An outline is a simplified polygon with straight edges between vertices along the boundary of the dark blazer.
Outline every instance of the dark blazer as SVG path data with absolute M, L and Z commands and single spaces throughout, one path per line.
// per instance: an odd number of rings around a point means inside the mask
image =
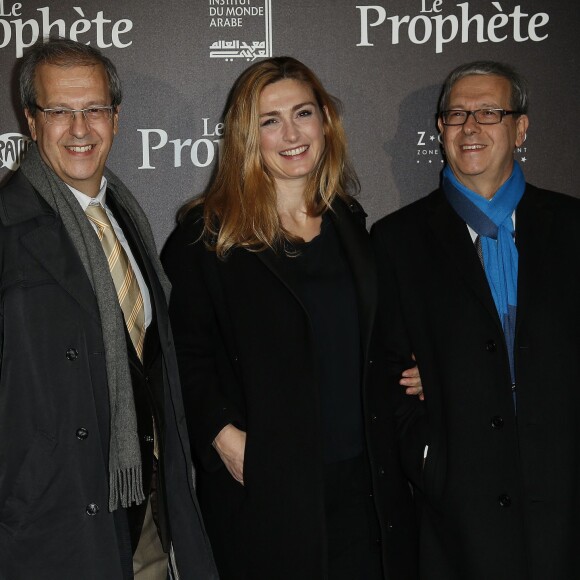
M 108 464 L 109 420 L 108 391 L 101 328 L 95 296 L 82 264 L 57 214 L 44 202 L 19 171 L 0 191 L 0 342 L 0 577 L 20 580 L 78 578 L 95 580 L 124 578 L 114 515 L 108 512 Z M 181 578 L 217 578 L 194 493 L 190 455 L 177 370 L 164 295 L 152 265 L 137 230 L 127 214 L 117 207 L 116 214 L 148 281 L 155 314 L 156 347 L 148 359 L 151 363 L 131 375 L 151 385 L 153 405 L 159 418 L 161 444 L 161 477 L 164 483 L 167 520 Z M 114 203 L 114 192 L 109 192 L 110 202 Z
M 223 262 L 199 240 L 202 227 L 201 211 L 193 210 L 168 241 L 162 259 L 173 285 L 170 307 L 192 444 L 198 465 L 198 495 L 222 579 L 265 578 L 315 580 L 325 578 L 326 558 L 320 413 L 312 339 L 309 318 L 290 282 L 280 271 L 274 251 L 253 252 L 235 248 Z M 376 503 L 383 535 L 383 551 L 389 567 L 389 578 L 412 579 L 414 567 L 410 494 L 392 450 L 393 434 L 392 423 L 386 422 L 384 384 L 374 388 L 369 370 L 372 366 L 371 343 L 376 305 L 376 276 L 370 241 L 364 226 L 364 214 L 356 201 L 349 206 L 337 199 L 331 213 L 353 273 L 359 312 L 364 383 L 363 406 Z M 211 444 L 220 429 L 230 422 L 247 432 L 244 469 L 244 488 L 230 476 Z
M 528 186 L 516 212 L 516 242 L 519 254 L 518 301 L 515 353 L 517 393 L 517 418 L 514 412 L 507 352 L 502 330 L 485 274 L 466 226 L 439 191 L 379 221 L 371 231 L 377 255 L 382 306 L 381 321 L 387 330 L 384 350 L 393 374 L 415 352 L 424 385 L 425 402 L 402 396 L 396 386 L 396 414 L 401 457 L 421 504 L 421 577 L 425 579 L 567 580 L 580 577 L 580 476 L 580 200 Z M 424 446 L 430 445 L 423 469 Z

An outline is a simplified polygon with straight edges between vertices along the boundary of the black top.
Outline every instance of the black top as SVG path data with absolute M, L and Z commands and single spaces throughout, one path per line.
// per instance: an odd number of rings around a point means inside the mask
M 326 463 L 350 459 L 362 453 L 364 448 L 364 436 L 362 416 L 361 385 L 360 335 L 356 296 L 351 272 L 337 232 L 329 216 L 325 213 L 323 217 L 320 234 L 309 242 L 291 246 L 297 253 L 293 255 L 285 255 L 281 260 L 281 268 L 285 269 L 297 294 L 310 317 L 320 391 L 324 458 Z

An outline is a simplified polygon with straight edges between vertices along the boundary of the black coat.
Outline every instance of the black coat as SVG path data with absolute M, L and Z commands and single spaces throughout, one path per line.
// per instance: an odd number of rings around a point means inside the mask
M 192 446 L 198 462 L 198 490 L 202 510 L 222 578 L 248 579 L 275 578 L 279 580 L 319 580 L 325 578 L 326 560 L 324 522 L 323 465 L 320 412 L 309 317 L 293 289 L 277 267 L 274 251 L 254 252 L 236 248 L 223 262 L 199 240 L 202 224 L 200 212 L 194 210 L 178 228 L 166 246 L 162 260 L 174 287 L 169 310 L 174 330 Z M 383 552 L 389 567 L 389 579 L 412 579 L 414 543 L 409 490 L 392 451 L 393 435 L 392 424 L 386 421 L 384 385 L 371 386 L 371 344 L 376 303 L 376 275 L 369 238 L 364 226 L 364 214 L 357 202 L 347 205 L 338 199 L 331 213 L 352 270 L 357 297 L 361 335 L 364 391 L 362 395 L 375 495 L 383 536 Z M 244 471 L 245 488 L 232 479 L 211 444 L 222 427 L 231 422 L 247 432 Z
M 516 212 L 516 242 L 519 254 L 518 296 L 515 352 L 517 419 L 514 410 L 507 352 L 501 326 L 489 287 L 467 227 L 439 191 L 377 222 L 372 233 L 379 266 L 379 283 L 384 309 L 381 318 L 388 331 L 386 347 L 394 372 L 415 352 L 425 390 L 425 402 L 399 396 L 396 412 L 402 461 L 422 503 L 421 528 L 421 577 L 428 580 L 529 580 L 569 580 L 580 577 L 580 308 L 580 200 L 528 186 Z M 422 465 L 425 445 L 430 445 L 424 469 Z
M 122 578 L 119 547 L 113 513 L 108 512 L 109 478 L 108 468 L 109 422 L 108 391 L 101 326 L 95 296 L 78 255 L 59 218 L 19 172 L 0 191 L 0 578 L 14 580 L 58 579 L 115 580 Z M 191 462 L 178 374 L 163 291 L 147 254 L 135 225 L 124 215 L 125 236 L 134 241 L 133 248 L 149 282 L 162 356 L 161 383 L 155 386 L 154 396 L 161 400 L 160 437 L 163 444 L 161 460 L 171 538 L 182 578 L 216 578 L 209 542 L 205 534 L 194 493 Z

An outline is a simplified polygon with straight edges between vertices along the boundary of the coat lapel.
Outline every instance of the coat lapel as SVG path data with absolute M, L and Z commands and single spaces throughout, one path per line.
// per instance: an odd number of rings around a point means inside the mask
M 446 261 L 455 269 L 458 275 L 473 292 L 492 318 L 503 334 L 503 331 L 485 273 L 482 267 L 465 222 L 456 214 L 440 191 L 435 193 L 435 203 L 433 212 L 428 221 L 434 235 L 440 244 Z
M 309 315 L 295 288 L 292 279 L 286 275 L 283 270 L 279 267 L 279 258 L 273 250 L 269 249 L 254 253 L 270 271 L 275 275 L 294 297 L 301 306 L 307 316 Z
M 516 324 L 516 333 L 519 329 L 521 319 L 520 312 L 525 312 L 528 305 L 530 292 L 537 287 L 538 281 L 543 278 L 541 271 L 543 262 L 547 256 L 548 240 L 553 224 L 553 213 L 548 201 L 543 200 L 536 195 L 535 187 L 528 185 L 516 212 L 516 243 L 518 250 L 519 261 L 518 270 L 518 312 Z
M 361 335 L 361 344 L 364 353 L 368 352 L 377 305 L 377 275 L 372 246 L 367 232 L 364 226 L 364 219 L 365 215 L 361 207 L 354 201 L 349 207 L 338 197 L 333 204 L 333 210 L 330 214 L 341 240 L 352 274 L 357 297 L 360 329 Z M 356 213 L 360 213 L 360 223 L 357 223 Z
M 30 253 L 55 280 L 59 284 L 96 320 L 100 320 L 94 291 L 86 274 L 84 267 L 66 234 L 59 220 L 53 219 L 52 223 L 44 224 L 22 236 L 21 241 L 23 245 Z
M 28 181 L 21 173 L 17 172 L 3 189 L 0 206 L 0 218 L 5 225 L 13 225 L 31 220 L 36 220 L 37 227 L 33 227 L 20 237 L 22 244 L 37 261 L 42 269 L 48 272 L 95 320 L 99 320 L 98 310 L 95 295 L 82 263 L 60 221 L 49 206 L 41 199 Z M 35 276 L 33 272 L 24 272 L 25 276 Z

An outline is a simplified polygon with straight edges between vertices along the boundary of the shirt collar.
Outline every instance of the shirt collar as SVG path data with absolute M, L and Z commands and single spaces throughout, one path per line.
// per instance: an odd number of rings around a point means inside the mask
M 94 198 L 87 195 L 67 184 L 67 186 L 71 191 L 81 206 L 84 213 L 89 205 L 101 205 L 105 207 L 106 199 L 107 179 L 103 176 L 102 176 L 100 188 L 98 195 Z

